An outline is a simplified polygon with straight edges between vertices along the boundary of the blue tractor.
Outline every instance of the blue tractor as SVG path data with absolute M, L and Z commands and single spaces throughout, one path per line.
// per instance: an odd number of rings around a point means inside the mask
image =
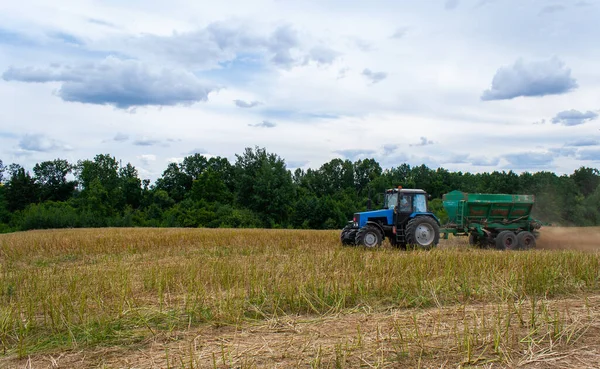
M 354 217 L 342 231 L 340 236 L 342 244 L 361 246 L 371 248 L 380 246 L 386 237 L 393 246 L 405 248 L 409 245 L 424 249 L 428 249 L 434 247 L 438 244 L 440 236 L 440 223 L 438 218 L 428 210 L 428 201 L 429 197 L 426 192 L 420 189 L 406 189 L 398 188 L 385 190 L 384 209 L 355 213 Z

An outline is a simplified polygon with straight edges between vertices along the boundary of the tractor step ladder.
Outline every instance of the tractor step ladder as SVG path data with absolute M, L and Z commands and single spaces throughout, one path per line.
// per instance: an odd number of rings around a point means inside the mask
M 456 221 L 457 225 L 458 225 L 462 227 L 464 219 L 464 215 L 465 201 L 463 200 L 461 200 L 458 202 L 457 213 Z
M 405 236 L 404 229 L 398 228 L 396 230 L 396 242 L 397 244 L 401 244 L 406 242 Z

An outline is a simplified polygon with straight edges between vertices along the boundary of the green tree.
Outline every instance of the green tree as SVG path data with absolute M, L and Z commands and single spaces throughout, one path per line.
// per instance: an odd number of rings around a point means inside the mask
M 256 147 L 255 150 L 246 147 L 244 154 L 236 156 L 235 170 L 236 174 L 236 200 L 243 206 L 264 216 L 267 226 L 283 225 L 287 222 L 294 197 L 294 190 L 290 173 L 286 168 L 284 161 L 278 155 L 269 153 L 263 148 Z
M 198 179 L 194 180 L 191 191 L 191 198 L 195 201 L 199 201 L 203 200 L 209 202 L 230 203 L 232 199 L 232 195 L 224 181 L 221 174 L 210 167 L 209 167 L 199 175 Z
M 68 180 L 67 175 L 72 172 L 73 166 L 66 160 L 60 159 L 56 159 L 52 161 L 45 161 L 34 166 L 33 171 L 35 175 L 35 180 L 40 189 L 40 201 L 66 201 L 71 198 L 78 182 Z
M 193 182 L 191 177 L 182 170 L 182 167 L 176 163 L 170 163 L 162 175 L 156 182 L 156 189 L 166 191 L 170 197 L 177 202 L 181 202 L 184 198 L 186 194 L 191 188 Z
M 581 167 L 574 171 L 574 173 L 570 177 L 574 182 L 577 188 L 581 193 L 582 195 L 586 197 L 593 193 L 600 184 L 600 173 L 598 169 L 585 167 Z
M 113 157 L 108 154 L 99 154 L 94 157 L 94 160 L 89 160 L 79 161 L 76 167 L 76 175 L 80 184 L 84 190 L 90 188 L 92 181 L 97 179 L 109 193 L 119 187 L 119 176 L 118 172 L 119 168 L 119 162 Z
M 382 174 L 382 169 L 380 165 L 373 159 L 362 159 L 364 160 L 359 160 L 354 163 L 354 181 L 356 190 L 358 194 L 363 194 L 363 192 L 371 181 L 378 177 Z
M 133 208 L 138 208 L 140 205 L 142 197 L 142 193 L 141 180 L 139 179 L 137 170 L 134 166 L 127 162 L 126 166 L 119 168 L 119 177 L 121 184 L 122 193 L 124 198 L 125 204 L 130 206 Z
M 12 212 L 24 209 L 30 204 L 38 202 L 39 196 L 39 189 L 34 179 L 24 168 L 17 164 L 11 164 L 8 170 L 10 174 L 10 177 L 6 185 L 4 193 L 8 210 Z

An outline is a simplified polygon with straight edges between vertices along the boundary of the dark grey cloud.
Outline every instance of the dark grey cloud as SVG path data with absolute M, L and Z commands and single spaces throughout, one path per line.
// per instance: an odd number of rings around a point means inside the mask
M 544 168 L 549 166 L 553 161 L 555 157 L 554 153 L 548 152 L 544 153 L 532 152 L 525 152 L 521 153 L 517 153 L 504 155 L 503 158 L 509 162 L 508 167 L 513 168 L 521 168 L 525 169 L 532 168 Z
M 459 4 L 459 0 L 447 0 L 445 3 L 445 9 L 448 10 L 452 10 L 456 8 Z
M 564 11 L 566 8 L 565 6 L 556 4 L 554 5 L 549 5 L 545 6 L 540 10 L 539 15 L 546 15 Z
M 196 148 L 184 154 L 189 155 L 201 154 L 200 155 L 206 154 L 209 152 L 203 148 Z
M 429 140 L 425 137 L 420 137 L 420 142 L 416 144 L 410 144 L 410 146 L 425 146 L 434 144 L 434 142 L 430 140 Z
M 312 60 L 318 64 L 329 64 L 333 63 L 336 58 L 342 54 L 328 47 L 322 46 L 316 46 L 310 49 L 308 54 L 305 58 L 305 62 L 308 63 Z
M 112 23 L 105 21 L 101 19 L 93 18 L 89 18 L 86 20 L 90 23 L 107 27 L 112 28 L 118 28 L 117 26 Z
M 336 150 L 332 152 L 338 154 L 347 159 L 352 160 L 359 159 L 357 158 L 371 156 L 375 154 L 375 150 L 365 149 L 346 149 L 342 150 Z
M 18 145 L 18 149 L 28 152 L 49 152 L 59 150 L 71 150 L 72 148 L 64 143 L 60 141 L 50 138 L 45 135 L 39 134 L 31 134 L 23 136 Z
M 76 36 L 75 35 L 64 32 L 57 32 L 53 33 L 50 33 L 48 36 L 51 38 L 67 44 L 75 45 L 76 46 L 80 46 L 84 45 L 84 44 L 83 40 Z
M 373 50 L 373 43 L 371 42 L 358 37 L 350 37 L 351 46 L 355 47 L 364 52 L 368 52 Z
M 580 147 L 587 146 L 593 146 L 600 145 L 600 141 L 596 139 L 588 138 L 583 138 L 585 139 L 581 139 L 569 142 L 565 145 L 568 146 Z
M 248 126 L 260 128 L 272 128 L 276 127 L 276 123 L 270 122 L 272 121 L 263 120 L 262 122 L 254 124 L 248 124 Z
M 500 159 L 496 157 L 497 158 L 477 157 L 473 157 L 475 158 L 470 158 L 471 164 L 474 166 L 497 166 L 499 163 Z
M 290 161 L 286 161 L 286 167 L 289 169 L 294 169 L 303 167 L 309 163 L 309 161 L 305 160 L 298 160 L 296 161 L 292 160 Z
M 584 149 L 579 151 L 577 155 L 577 159 L 582 160 L 596 161 L 600 161 L 600 149 Z
M 582 112 L 572 109 L 573 110 L 563 111 L 558 113 L 552 120 L 552 124 L 561 124 L 567 126 L 573 126 L 582 124 L 588 121 L 594 120 L 598 117 L 598 113 L 592 111 Z
M 387 144 L 383 146 L 383 155 L 387 156 L 391 154 L 396 151 L 399 147 L 399 145 L 395 144 Z
M 540 96 L 560 94 L 566 93 L 578 87 L 576 80 L 571 77 L 571 70 L 565 66 L 565 64 L 557 58 L 552 58 L 546 61 L 527 62 L 522 59 L 517 60 L 514 65 L 500 68 L 493 77 L 491 89 L 484 91 L 480 100 L 499 100 L 510 99 L 522 96 Z
M 252 108 L 262 104 L 262 103 L 258 101 L 254 101 L 248 102 L 241 100 L 234 100 L 235 105 L 241 108 Z
M 383 72 L 374 72 L 369 69 L 364 69 L 362 73 L 364 76 L 370 79 L 372 83 L 377 83 L 383 80 L 387 77 L 387 73 Z
M 475 8 L 479 8 L 492 3 L 497 0 L 480 0 L 475 6 Z
M 556 155 L 557 156 L 566 157 L 570 157 L 575 156 L 577 150 L 574 148 L 566 147 L 562 147 L 560 148 L 550 148 L 548 151 Z
M 119 142 L 123 142 L 129 139 L 129 136 L 126 134 L 121 133 L 117 133 L 113 139 L 115 141 Z
M 237 22 L 216 22 L 191 32 L 181 32 L 166 36 L 147 34 L 122 40 L 115 47 L 129 53 L 145 55 L 151 55 L 165 61 L 174 61 L 189 68 L 219 68 L 221 63 L 234 60 L 243 55 L 254 55 L 268 61 L 277 67 L 286 69 L 313 61 L 322 64 L 329 64 L 340 54 L 325 46 L 319 46 L 309 45 L 302 40 L 298 32 L 290 25 L 281 25 L 268 32 L 259 33 L 255 27 Z
M 18 138 L 21 136 L 16 133 L 8 131 L 0 131 L 0 138 L 6 138 L 13 139 Z
M 407 27 L 398 27 L 392 35 L 391 38 L 399 39 L 404 38 L 407 34 L 409 30 L 409 28 Z
M 141 138 L 143 139 L 138 139 L 133 141 L 133 144 L 137 146 L 153 146 L 161 144 L 161 142 L 160 140 L 145 138 Z
M 98 63 L 90 63 L 73 66 L 52 65 L 44 68 L 26 67 L 20 68 L 10 67 L 2 76 L 5 81 L 38 82 L 63 82 L 56 94 L 65 101 L 104 105 L 111 105 L 121 109 L 143 106 L 159 106 L 188 105 L 208 99 L 208 94 L 216 88 L 200 80 L 193 74 L 187 71 L 163 68 L 159 69 L 154 69 L 136 60 L 124 60 L 113 57 L 109 57 Z
M 464 163 L 468 163 L 469 161 L 469 154 L 456 154 L 448 157 L 444 159 L 440 160 L 440 163 L 459 164 Z

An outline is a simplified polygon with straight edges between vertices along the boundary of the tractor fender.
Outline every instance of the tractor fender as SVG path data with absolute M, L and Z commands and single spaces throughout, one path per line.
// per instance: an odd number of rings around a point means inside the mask
M 382 235 L 385 235 L 385 232 L 382 225 L 380 223 L 372 221 L 367 221 L 366 225 L 373 225 L 375 226 L 381 231 Z
M 439 220 L 435 214 L 426 212 L 415 212 L 410 215 L 409 219 L 412 219 L 418 216 L 427 216 L 432 218 L 437 222 L 438 226 L 442 226 L 441 225 Z

